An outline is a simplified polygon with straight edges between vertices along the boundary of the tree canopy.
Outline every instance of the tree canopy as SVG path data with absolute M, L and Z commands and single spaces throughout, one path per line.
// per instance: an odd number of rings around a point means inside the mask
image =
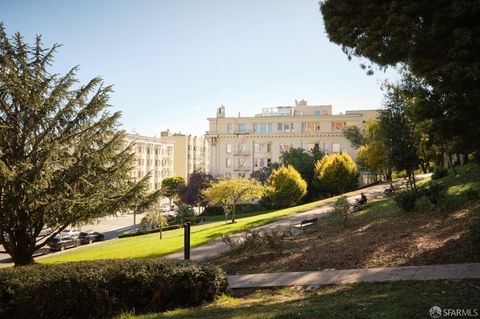
M 286 166 L 282 166 L 279 168 L 274 170 L 268 179 L 266 184 L 268 187 L 267 195 L 273 206 L 282 207 L 289 207 L 298 203 L 307 193 L 307 184 L 298 171 L 297 172 L 293 166 L 290 165 Z
M 385 97 L 384 109 L 381 110 L 379 121 L 379 127 L 384 138 L 388 156 L 388 160 L 391 166 L 398 171 L 406 170 L 411 184 L 415 186 L 414 171 L 419 167 L 418 146 L 419 142 L 417 136 L 414 132 L 414 125 L 409 119 L 407 115 L 408 101 L 402 94 L 401 90 L 396 87 L 391 87 Z
M 241 178 L 226 178 L 228 179 L 221 180 L 216 183 L 211 184 L 211 186 L 203 191 L 203 195 L 208 202 L 212 205 L 219 205 L 224 209 L 225 217 L 225 221 L 230 212 L 232 215 L 232 223 L 235 223 L 236 207 L 237 203 L 244 201 L 250 201 L 261 198 L 265 192 L 265 188 L 257 180 Z
M 185 181 L 183 177 L 177 176 L 173 176 L 175 177 L 168 177 L 163 179 L 161 183 L 161 194 L 169 199 L 171 205 L 173 200 L 177 194 L 178 189 L 183 185 L 185 185 Z
M 206 202 L 203 196 L 202 191 L 207 188 L 208 188 L 213 179 L 211 175 L 208 174 L 201 170 L 196 170 L 190 174 L 187 184 L 182 184 L 178 186 L 177 191 L 181 202 L 188 205 L 197 206 L 197 205 L 204 206 Z
M 443 140 L 450 141 L 455 151 L 476 152 L 480 149 L 480 110 L 480 54 L 480 4 L 478 0 L 455 1 L 450 0 L 434 1 L 387 1 L 327 0 L 320 3 L 327 33 L 331 41 L 340 45 L 349 58 L 353 56 L 365 57 L 381 67 L 401 65 L 405 67 L 405 81 L 415 80 L 414 93 L 416 99 L 412 105 L 418 122 L 432 120 L 430 129 Z
M 322 160 L 318 161 L 315 167 L 315 175 L 316 181 L 321 189 L 329 193 L 336 194 L 341 194 L 353 188 L 357 182 L 358 172 L 355 162 L 352 159 L 345 151 L 341 153 L 336 153 L 325 155 Z
M 64 75 L 53 74 L 48 71 L 58 46 L 44 48 L 39 36 L 33 45 L 26 44 L 21 35 L 16 33 L 11 39 L 6 34 L 4 28 L 0 23 L 0 242 L 11 256 L 16 266 L 33 263 L 32 254 L 67 226 L 85 223 L 126 210 L 137 205 L 146 205 L 156 200 L 157 193 L 152 194 L 146 202 L 144 196 L 149 175 L 136 183 L 130 176 L 134 158 L 131 145 L 125 146 L 124 133 L 118 129 L 120 112 L 110 113 L 108 102 L 112 88 L 103 84 L 102 79 L 98 77 L 81 86 L 77 86 L 76 67 Z M 39 236 L 40 232 L 48 227 L 47 235 Z

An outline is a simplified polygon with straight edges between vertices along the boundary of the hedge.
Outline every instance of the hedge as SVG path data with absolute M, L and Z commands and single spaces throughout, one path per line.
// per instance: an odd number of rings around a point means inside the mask
M 245 213 L 256 212 L 261 211 L 266 209 L 267 208 L 259 204 L 249 203 L 245 203 L 247 204 L 238 204 L 237 207 L 237 213 Z M 212 216 L 223 215 L 224 211 L 222 207 L 218 206 L 209 206 L 202 212 L 201 216 Z
M 219 268 L 213 265 L 182 261 L 161 259 L 135 260 L 124 259 L 120 260 L 86 261 L 80 262 L 44 265 L 40 264 L 24 267 L 0 269 L 0 318 L 101 318 L 110 317 L 123 312 L 134 312 L 159 311 L 179 307 L 196 306 L 213 300 L 219 295 L 227 290 L 228 284 L 225 273 Z
M 140 230 L 133 232 L 129 232 L 121 234 L 118 238 L 125 238 L 138 236 L 143 235 L 160 232 L 160 229 L 158 228 L 151 230 Z M 167 231 L 177 229 L 181 228 L 180 227 L 180 225 L 176 224 L 174 225 L 166 226 L 162 228 L 162 231 Z

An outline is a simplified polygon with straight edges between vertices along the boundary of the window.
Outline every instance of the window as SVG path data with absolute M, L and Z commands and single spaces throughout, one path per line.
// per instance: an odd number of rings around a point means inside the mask
M 246 124 L 239 124 L 238 127 L 239 132 L 242 133 L 246 132 Z
M 280 144 L 279 146 L 280 152 L 285 152 L 291 149 L 292 147 L 293 149 L 293 145 L 291 144 Z
M 228 125 L 227 123 L 227 133 L 229 133 L 229 134 L 233 133 L 233 124 L 229 123 Z
M 245 168 L 245 164 L 246 162 L 245 158 L 238 158 L 237 162 L 238 166 L 238 168 Z
M 254 130 L 256 134 L 271 134 L 272 132 L 272 123 L 255 123 L 254 126 Z
M 314 116 L 320 116 L 321 115 L 321 111 L 320 110 L 316 110 L 314 114 L 316 115 Z
M 260 168 L 269 167 L 271 164 L 271 159 L 270 159 L 259 158 L 255 159 L 255 168 L 262 169 Z
M 312 150 L 315 146 L 319 147 L 319 144 L 317 143 L 302 143 L 302 148 L 306 151 L 312 151 Z
M 345 126 L 345 122 L 337 121 L 332 121 L 331 124 L 331 129 L 332 131 L 336 131 L 343 130 L 343 129 Z
M 239 143 L 238 146 L 238 152 L 240 153 L 245 152 L 246 148 L 246 144 L 244 143 Z
M 255 143 L 254 145 L 254 149 L 255 153 L 266 153 L 271 152 L 271 144 L 269 143 Z
M 227 154 L 231 154 L 232 152 L 232 144 L 228 143 L 226 145 L 226 152 Z
M 320 124 L 317 122 L 303 122 L 302 125 L 302 132 L 305 133 L 318 133 L 320 130 Z
M 340 151 L 340 144 L 338 143 L 332 143 L 332 152 L 335 153 L 339 153 Z
M 277 131 L 282 132 L 293 132 L 294 124 L 290 122 L 291 123 L 277 123 Z
M 226 166 L 227 168 L 231 167 L 231 158 L 226 158 Z

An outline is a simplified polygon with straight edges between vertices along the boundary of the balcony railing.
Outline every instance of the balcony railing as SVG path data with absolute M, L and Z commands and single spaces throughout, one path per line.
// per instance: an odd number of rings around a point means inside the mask
M 234 154 L 236 156 L 250 156 L 250 151 L 246 150 L 237 150 L 239 151 L 235 151 Z
M 243 130 L 235 129 L 233 132 L 233 134 L 241 135 L 244 134 L 251 134 L 252 132 L 252 130 L 248 129 Z
M 249 171 L 251 170 L 250 167 L 244 166 L 236 166 L 235 168 L 234 166 L 234 171 Z

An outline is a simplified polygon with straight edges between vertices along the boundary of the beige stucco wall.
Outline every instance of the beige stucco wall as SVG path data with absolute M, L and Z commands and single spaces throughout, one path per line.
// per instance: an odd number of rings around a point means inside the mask
M 348 111 L 344 114 L 332 115 L 312 115 L 307 106 L 301 104 L 302 112 L 293 112 L 294 116 L 262 116 L 258 114 L 254 117 L 224 117 L 224 112 L 217 113 L 217 118 L 208 118 L 209 124 L 209 130 L 206 135 L 210 148 L 210 173 L 214 176 L 239 176 L 243 175 L 248 176 L 255 170 L 260 169 L 261 159 L 272 162 L 279 162 L 281 144 L 291 144 L 293 148 L 304 147 L 308 144 L 316 144 L 327 153 L 331 153 L 333 145 L 339 145 L 340 151 L 345 151 L 354 159 L 356 152 L 351 146 L 349 141 L 343 136 L 342 126 L 355 125 L 363 129 L 365 121 L 378 116 L 378 110 Z M 256 123 L 271 124 L 271 132 L 262 135 L 254 129 Z M 270 144 L 270 152 L 254 152 L 254 143 L 263 143 Z M 278 131 L 278 123 L 293 123 L 293 130 L 289 132 Z M 232 152 L 227 154 L 227 144 L 231 144 Z M 310 125 L 314 131 L 308 130 L 305 123 L 315 123 Z M 240 124 L 245 126 L 245 132 L 239 132 Z M 239 146 L 244 144 L 243 152 L 239 152 Z M 227 125 L 231 125 L 232 130 L 227 133 Z M 226 166 L 228 158 L 231 162 L 230 167 Z M 316 108 L 326 110 L 325 106 Z M 239 164 L 244 161 L 244 166 Z

